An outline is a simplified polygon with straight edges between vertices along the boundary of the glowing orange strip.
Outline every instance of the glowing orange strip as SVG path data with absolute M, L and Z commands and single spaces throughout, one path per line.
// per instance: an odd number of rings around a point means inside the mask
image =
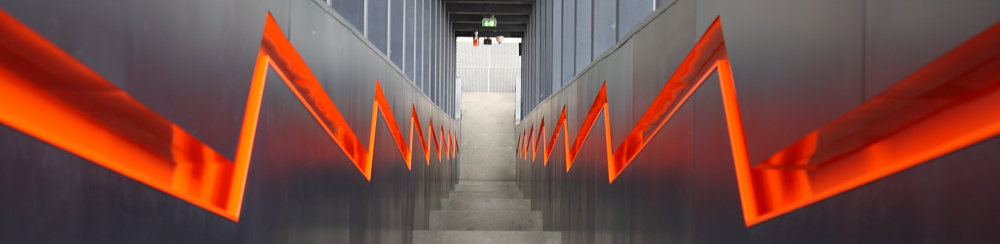
M 545 126 L 545 121 L 543 117 L 539 126 L 538 135 L 538 136 L 533 147 L 532 152 L 532 160 L 536 159 L 537 153 L 538 145 L 544 143 L 542 140 L 544 132 Z M 545 162 L 544 165 L 547 165 L 547 162 Z
M 411 111 L 412 116 L 411 121 L 410 136 L 411 146 L 412 148 L 412 137 L 414 129 L 416 129 L 426 162 L 427 165 L 430 165 L 430 148 L 426 145 L 427 141 L 425 138 L 418 114 L 416 112 L 415 106 L 411 105 Z
M 457 136 L 457 134 L 453 133 L 452 136 L 452 141 L 455 145 L 455 146 L 452 151 L 452 158 L 456 157 L 459 149 L 459 144 Z
M 437 156 L 439 160 L 439 162 L 442 158 L 441 148 L 441 144 L 438 139 L 438 137 L 434 130 L 434 125 L 433 120 L 429 120 L 429 127 L 428 131 L 431 136 L 436 153 L 437 151 Z
M 534 127 L 533 124 L 529 132 L 528 133 L 528 139 L 526 143 L 526 147 L 525 150 L 527 150 L 530 148 L 531 142 L 531 138 L 533 137 L 534 133 Z M 531 154 L 534 154 L 535 150 L 532 150 Z M 528 154 L 528 152 L 525 153 Z
M 524 148 L 526 144 L 525 138 L 527 131 L 522 131 L 521 135 L 520 139 L 521 137 L 520 143 L 518 147 L 518 152 L 523 159 L 526 151 Z
M 373 152 L 366 150 L 295 49 L 285 37 L 271 15 L 267 15 L 262 44 L 256 62 L 235 160 L 230 161 L 176 125 L 140 103 L 71 56 L 6 13 L 0 11 L 0 66 L 0 104 L 9 104 L 0 108 L 0 122 L 103 166 L 234 221 L 239 219 L 248 168 L 259 115 L 268 66 L 272 66 L 322 127 L 348 156 L 369 181 Z M 429 148 L 425 143 L 422 129 L 414 105 L 412 109 L 410 145 L 406 145 L 381 88 L 377 80 L 368 148 L 373 148 L 377 113 L 381 113 L 408 167 L 412 156 L 412 132 L 416 129 L 429 164 Z M 435 138 L 435 146 L 441 159 L 440 146 Z
M 1000 113 L 988 113 L 1000 105 L 1000 49 L 994 48 L 1000 41 L 1000 23 L 996 24 L 872 99 L 815 131 L 759 164 L 752 166 L 749 161 L 733 76 L 724 44 L 720 23 L 717 18 L 667 83 L 633 129 L 613 154 L 611 148 L 605 85 L 600 89 L 571 148 L 568 137 L 564 132 L 566 151 L 566 167 L 568 172 L 602 109 L 605 117 L 605 129 L 608 152 L 609 182 L 614 180 L 710 74 L 718 70 L 724 107 L 746 226 L 750 226 L 775 217 L 1000 134 Z M 564 106 L 548 146 L 542 150 L 546 162 L 558 135 L 565 123 L 566 111 Z M 523 144 L 531 144 L 531 131 L 525 139 L 522 132 Z M 523 151 L 520 158 L 528 159 Z M 536 138 L 535 151 L 540 141 Z

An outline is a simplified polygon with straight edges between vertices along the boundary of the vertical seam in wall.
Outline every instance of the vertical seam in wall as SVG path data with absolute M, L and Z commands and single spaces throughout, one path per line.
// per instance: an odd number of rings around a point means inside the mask
M 388 58 L 392 61 L 392 47 L 391 43 L 392 37 L 392 17 L 391 19 L 392 13 L 392 0 L 386 0 L 387 5 L 386 16 L 386 21 L 387 19 L 386 26 L 386 49 L 385 53 Z
M 368 0 L 364 0 L 363 5 L 363 19 L 364 17 L 363 24 L 363 35 L 368 38 L 368 29 L 369 7 Z
M 400 66 L 403 71 L 403 75 L 406 76 L 406 64 L 407 66 L 406 57 L 406 53 L 407 49 L 406 48 L 407 41 L 406 23 L 409 23 L 406 12 L 407 12 L 406 5 L 407 0 L 403 0 L 402 3 L 402 26 L 401 31 L 402 29 L 401 38 L 401 48 L 402 56 Z
M 287 38 L 291 41 L 291 32 L 293 27 L 292 24 L 292 5 L 291 1 L 288 1 L 285 7 L 286 15 L 287 26 L 288 27 L 284 28 Z M 330 6 L 331 8 L 332 10 L 332 6 Z
M 613 31 L 615 39 L 614 43 L 617 43 L 619 39 L 619 30 L 621 29 L 620 24 L 620 13 L 619 15 L 620 7 L 620 0 L 615 0 L 615 17 L 613 18 L 614 22 L 613 24 L 614 28 L 614 31 Z
M 594 35 L 595 23 L 594 19 L 595 15 L 595 2 L 599 0 L 591 0 L 590 7 L 591 11 L 590 20 L 590 52 L 590 56 L 588 59 L 588 64 L 592 62 L 594 57 Z
M 425 52 L 424 54 L 426 43 L 426 29 L 425 20 L 427 17 L 426 6 L 427 0 L 421 0 L 420 8 L 422 18 L 420 18 L 421 32 L 420 40 L 421 46 L 419 47 L 420 53 L 419 57 L 420 61 L 419 67 L 415 67 L 415 69 L 419 69 L 419 73 L 415 70 L 414 76 L 417 76 L 419 80 L 419 87 L 422 92 L 426 91 L 424 88 L 426 82 L 424 78 L 423 80 L 425 61 Z

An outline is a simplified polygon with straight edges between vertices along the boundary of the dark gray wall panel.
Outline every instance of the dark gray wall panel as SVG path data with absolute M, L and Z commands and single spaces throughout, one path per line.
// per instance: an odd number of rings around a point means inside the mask
M 518 180 L 536 210 L 543 210 L 547 230 L 563 231 L 563 243 L 933 243 L 945 242 L 990 243 L 1000 239 L 994 231 L 999 213 L 992 205 L 999 200 L 995 189 L 995 177 L 998 139 L 994 138 L 749 227 L 745 225 L 717 74 L 711 75 L 613 184 L 607 182 L 607 157 L 601 116 L 570 171 L 565 170 L 562 145 L 558 141 L 547 167 L 541 164 L 542 159 L 518 159 Z M 730 57 L 753 162 L 757 162 L 854 107 L 878 89 L 883 89 L 998 21 L 992 3 L 968 1 L 951 4 L 923 2 L 906 3 L 863 1 L 834 2 L 826 1 L 768 1 L 749 3 L 709 0 L 681 0 L 655 12 L 645 27 L 615 46 L 616 50 L 591 64 L 560 91 L 531 106 L 515 131 L 527 131 L 544 117 L 550 130 L 563 105 L 567 107 L 568 135 L 574 139 L 601 83 L 607 81 L 613 147 L 618 145 L 710 23 L 720 15 Z M 939 26 L 927 16 L 951 17 Z M 540 60 L 541 54 L 528 52 L 526 60 Z M 528 90 L 526 97 L 544 93 Z M 897 46 L 885 47 L 897 42 L 908 42 Z M 545 69 L 540 64 L 528 68 Z
M 401 69 L 403 68 L 404 50 L 403 52 L 405 26 L 407 25 L 409 21 L 403 6 L 405 0 L 390 0 L 390 5 L 391 9 L 389 17 L 390 24 L 389 33 L 389 48 L 388 55 L 395 65 Z
M 648 15 L 653 11 L 653 0 L 619 0 L 617 7 L 617 37 L 619 41 L 627 34 Z
M 404 54 L 403 69 L 406 75 L 412 80 L 413 80 L 415 69 L 414 70 L 416 53 L 415 50 L 417 39 L 418 22 L 417 16 L 418 12 L 416 7 L 419 0 L 404 0 L 406 16 L 404 44 Z
M 575 69 L 574 73 L 579 73 L 592 62 L 592 32 L 593 21 L 592 10 L 592 0 L 577 0 L 575 5 L 576 9 L 576 22 L 575 53 Z M 531 111 L 529 109 L 522 111 Z
M 743 224 L 742 212 L 731 153 L 726 153 L 730 146 L 724 116 L 721 98 L 721 92 L 717 75 L 711 75 L 691 99 L 696 108 L 693 115 L 694 119 L 694 139 L 692 143 L 694 164 L 693 169 L 693 192 L 691 200 L 693 213 L 692 232 L 693 243 L 747 243 L 748 235 L 745 230 Z
M 367 25 L 365 33 L 371 43 L 384 55 L 388 54 L 389 27 L 388 16 L 390 10 L 388 0 L 365 0 L 368 2 L 367 11 Z
M 630 99 L 633 95 L 631 89 L 633 81 L 632 73 L 633 43 L 627 43 L 619 48 L 620 52 L 615 52 L 599 63 L 591 70 L 591 78 L 598 82 L 592 83 L 595 91 L 600 88 L 603 82 L 607 81 L 608 116 L 612 125 L 610 138 L 612 145 L 619 145 L 631 129 L 624 126 L 613 126 L 621 124 L 633 124 Z M 629 213 L 631 189 L 629 180 L 617 181 L 612 184 L 594 182 L 595 200 L 594 204 L 595 210 L 593 218 L 595 222 L 594 231 L 594 239 L 587 242 L 598 243 L 627 243 L 629 218 Z M 595 133 L 590 135 L 594 139 L 591 153 L 586 158 L 590 167 L 594 167 L 597 178 L 607 178 L 608 173 L 605 137 Z M 603 131 L 603 117 L 593 129 Z
M 758 1 L 751 3 L 710 0 L 699 0 L 697 4 L 697 29 L 699 37 L 715 17 L 721 15 L 722 25 L 740 99 L 751 162 L 757 163 L 861 103 L 863 85 L 862 81 L 864 1 L 859 0 L 831 2 L 818 0 L 789 2 L 783 1 Z
M 978 0 L 946 1 L 920 0 L 918 1 L 867 1 L 865 11 L 865 94 L 865 100 L 873 97 L 920 68 L 1000 20 L 1000 1 Z M 953 6 L 963 6 L 958 8 Z
M 351 0 L 331 0 L 331 6 L 347 20 L 355 29 L 360 31 L 364 34 L 365 12 L 365 1 Z
M 591 77 L 601 82 L 593 83 L 597 90 L 600 88 L 602 82 L 607 82 L 607 94 L 609 118 L 612 125 L 632 125 L 636 122 L 633 118 L 630 99 L 634 96 L 632 87 L 634 83 L 632 68 L 634 60 L 633 55 L 634 47 L 634 43 L 627 43 L 620 47 L 618 52 L 613 53 L 592 69 Z M 624 139 L 631 129 L 626 126 L 615 126 L 611 128 L 612 137 L 611 141 L 613 145 L 619 145 Z
M 896 174 L 851 192 L 865 201 L 857 201 L 861 208 L 859 215 L 864 220 L 859 227 L 860 234 L 865 243 L 948 242 L 980 243 L 991 242 L 1000 238 L 996 232 L 988 231 L 1000 227 L 1000 223 L 995 221 L 1000 215 L 995 209 L 995 203 L 1000 200 L 1000 189 L 995 187 L 996 173 L 1000 169 L 996 163 L 1000 158 L 996 150 L 1000 144 L 1000 138 L 993 138 Z
M 592 4 L 592 38 L 591 36 L 593 46 L 591 52 L 595 58 L 603 54 L 617 42 L 617 1 L 608 1 L 594 0 Z
M 414 35 L 415 33 L 414 41 L 415 45 L 413 49 L 414 53 L 414 60 L 412 64 L 413 68 L 413 74 L 410 76 L 415 85 L 423 91 L 423 81 L 422 76 L 423 74 L 422 70 L 424 63 L 424 48 L 426 44 L 425 40 L 427 31 L 425 21 L 427 17 L 425 4 L 427 0 L 416 0 L 416 4 L 414 6 L 416 12 L 414 22 Z
M 562 29 L 564 24 L 563 21 L 562 0 L 553 0 L 550 5 L 552 26 L 550 30 L 552 38 L 549 50 L 552 56 L 551 67 L 551 74 L 552 90 L 553 92 L 559 90 L 564 84 L 564 79 L 561 73 L 563 56 L 562 48 L 563 40 L 563 33 Z
M 695 102 L 689 102 L 683 106 L 661 130 L 660 135 L 655 138 L 646 146 L 651 149 L 639 155 L 620 177 L 633 178 L 632 204 L 630 208 L 631 222 L 631 243 L 692 243 L 693 208 L 692 204 L 693 172 L 693 146 L 695 129 L 694 116 Z M 694 1 L 681 0 L 676 5 L 662 13 L 662 17 L 656 19 L 649 25 L 658 26 L 636 34 L 632 39 L 634 43 L 633 80 L 642 82 L 633 82 L 632 111 L 632 120 L 637 121 L 649 106 L 696 41 L 694 31 Z
M 285 24 L 285 4 L 269 3 L 262 1 L 247 3 L 236 1 L 183 5 L 167 3 L 149 3 L 141 1 L 90 5 L 79 10 L 67 4 L 42 1 L 5 1 L 0 4 L 0 8 L 17 18 L 122 89 L 128 92 L 136 99 L 175 123 L 195 133 L 195 137 L 216 149 L 223 155 L 234 155 L 239 127 L 220 126 L 240 123 L 245 103 L 243 99 L 219 100 L 219 96 L 244 97 L 249 88 L 250 74 L 260 41 L 264 20 L 271 5 L 279 23 Z M 197 113 L 169 108 L 176 106 L 204 108 Z M 203 115 L 221 115 L 222 121 L 204 121 Z M 204 82 L 204 80 L 221 80 L 230 82 Z M 187 35 L 175 35 L 180 31 L 185 31 Z M 176 72 L 180 68 L 191 72 Z M 80 24 L 86 24 L 87 28 L 79 28 Z M 186 43 L 200 43 L 194 47 Z M 235 60 L 223 63 L 219 60 Z M 175 97 L 186 97 L 182 101 Z M 203 11 L 210 8 L 217 11 Z
M 668 79 L 672 76 L 700 36 L 694 33 L 694 16 L 695 0 L 680 0 L 672 6 L 649 24 L 656 27 L 635 34 L 630 41 L 635 43 L 634 54 L 634 59 L 632 63 L 633 80 L 642 81 L 633 83 L 632 110 L 632 119 L 636 122 L 640 118 L 666 84 Z
M 287 243 L 320 242 L 337 243 L 408 243 L 412 229 L 426 228 L 429 210 L 440 207 L 439 201 L 455 182 L 454 160 L 432 160 L 432 166 L 422 164 L 422 155 L 415 156 L 413 169 L 407 171 L 383 121 L 378 123 L 372 181 L 366 181 L 273 70 L 268 75 L 240 222 L 233 222 L 4 126 L 0 126 L 0 201 L 3 219 L 0 223 L 0 243 Z M 338 14 L 316 1 L 220 1 L 189 3 L 159 2 L 126 2 L 110 4 L 95 0 L 70 6 L 59 1 L 0 1 L 0 7 L 163 116 L 171 120 L 224 155 L 233 155 L 266 13 L 270 11 L 360 138 L 368 138 L 375 79 L 380 81 L 397 118 L 407 118 L 415 105 L 424 123 L 433 118 L 435 125 L 455 130 L 458 124 L 426 97 L 383 55 Z
M 632 243 L 692 243 L 693 205 L 694 176 L 693 171 L 695 161 L 693 157 L 695 128 L 694 115 L 695 101 L 682 106 L 671 121 L 661 129 L 662 136 L 655 137 L 647 147 L 660 149 L 639 155 L 621 177 L 634 180 L 631 199 L 632 204 L 629 208 L 631 219 L 630 227 Z
M 562 65 L 561 70 L 561 76 L 562 80 L 560 82 L 564 85 L 569 83 L 576 74 L 575 65 L 575 60 L 576 24 L 576 11 L 575 6 L 576 0 L 562 0 L 561 13 L 562 19 L 561 34 L 562 40 L 560 44 L 562 56 L 560 61 Z

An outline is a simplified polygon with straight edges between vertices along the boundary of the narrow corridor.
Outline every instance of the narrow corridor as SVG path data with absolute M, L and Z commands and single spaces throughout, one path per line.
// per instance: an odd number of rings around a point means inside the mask
M 561 243 L 559 232 L 543 231 L 542 211 L 531 211 L 530 199 L 526 199 L 515 183 L 514 166 L 514 148 L 516 143 L 514 135 L 514 93 L 464 93 L 463 98 L 463 109 L 462 136 L 459 169 L 460 181 L 441 203 L 441 210 L 432 210 L 430 214 L 430 230 L 414 230 L 414 243 L 539 243 L 552 244 Z

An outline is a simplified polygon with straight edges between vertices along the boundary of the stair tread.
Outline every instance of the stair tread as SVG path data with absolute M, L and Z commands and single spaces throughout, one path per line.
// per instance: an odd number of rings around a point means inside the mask
M 413 239 L 413 243 L 417 244 L 430 243 L 448 244 L 455 243 L 520 243 L 553 244 L 561 243 L 561 236 L 559 232 L 543 231 L 467 231 L 445 230 L 419 230 L 414 232 Z
M 529 199 L 499 198 L 458 198 L 454 199 L 446 198 L 441 201 L 442 206 L 442 210 L 530 210 L 530 205 L 531 203 Z

